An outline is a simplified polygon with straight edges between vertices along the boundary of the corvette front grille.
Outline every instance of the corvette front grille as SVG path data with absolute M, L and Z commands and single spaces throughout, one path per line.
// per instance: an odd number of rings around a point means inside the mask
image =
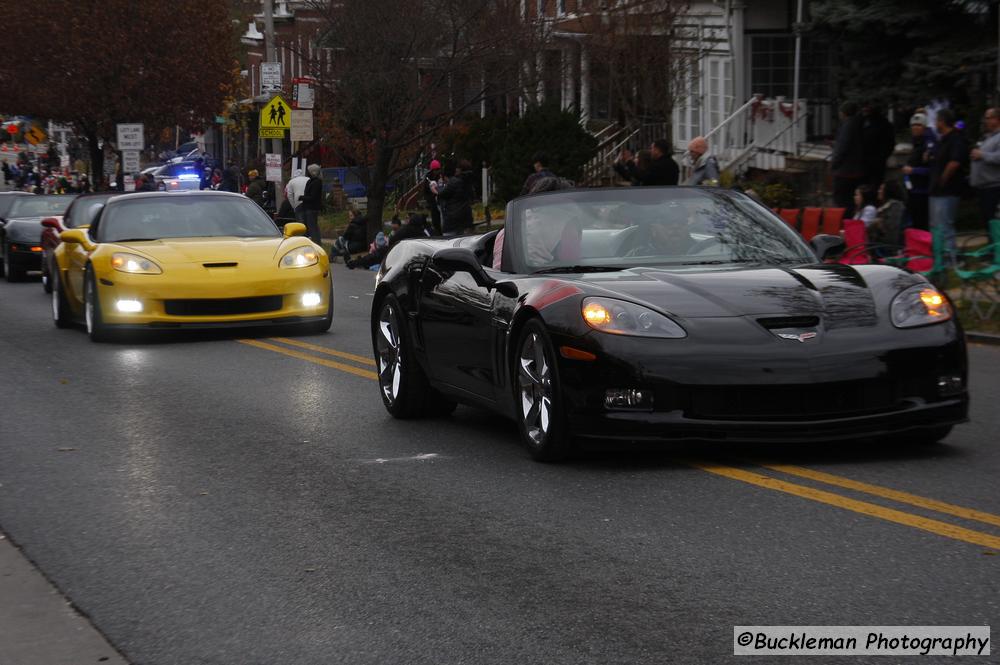
M 690 417 L 712 419 L 767 419 L 790 420 L 856 415 L 890 410 L 898 405 L 902 395 L 892 380 L 872 379 L 807 385 L 697 386 L 691 387 L 688 406 L 685 410 Z
M 166 314 L 174 316 L 216 316 L 254 314 L 280 310 L 283 303 L 282 295 L 270 296 L 228 299 L 177 299 L 164 301 L 164 307 Z

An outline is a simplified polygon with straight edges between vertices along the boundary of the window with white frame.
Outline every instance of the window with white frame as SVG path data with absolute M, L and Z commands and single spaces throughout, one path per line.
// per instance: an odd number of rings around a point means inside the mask
M 732 63 L 728 57 L 711 57 L 706 59 L 705 75 L 707 122 L 706 131 L 710 131 L 720 125 L 729 115 L 733 111 L 732 82 Z

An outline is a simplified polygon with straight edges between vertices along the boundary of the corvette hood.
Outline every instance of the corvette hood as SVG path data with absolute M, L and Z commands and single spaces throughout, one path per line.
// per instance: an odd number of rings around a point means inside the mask
M 236 263 L 244 267 L 250 265 L 277 265 L 279 251 L 285 243 L 290 250 L 293 246 L 292 239 L 272 238 L 257 238 L 214 237 L 210 238 L 184 238 L 114 243 L 122 248 L 129 249 L 152 259 L 162 266 L 184 264 L 225 263 Z
M 606 291 L 610 295 L 647 303 L 666 312 L 687 318 L 751 316 L 793 317 L 822 316 L 827 325 L 874 325 L 876 318 L 875 302 L 871 289 L 859 272 L 850 266 L 836 265 L 816 265 L 796 268 L 771 267 L 678 271 L 641 268 L 612 273 L 589 274 L 584 278 L 587 283 Z

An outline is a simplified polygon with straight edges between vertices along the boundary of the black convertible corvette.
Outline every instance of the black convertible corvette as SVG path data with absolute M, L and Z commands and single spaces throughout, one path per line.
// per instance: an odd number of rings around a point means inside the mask
M 886 265 L 836 265 L 820 260 L 844 248 L 840 238 L 819 235 L 810 246 L 764 208 L 742 194 L 719 189 L 673 188 L 625 188 L 559 191 L 521 197 L 508 205 L 503 241 L 494 233 L 453 239 L 404 241 L 391 251 L 378 274 L 371 319 L 373 343 L 383 401 L 392 416 L 406 418 L 451 411 L 458 402 L 486 407 L 516 419 L 523 439 L 536 460 L 556 460 L 568 454 L 575 439 L 746 441 L 826 441 L 889 436 L 912 442 L 936 442 L 967 417 L 965 340 L 948 298 L 920 276 Z M 498 270 L 492 269 L 495 245 L 502 246 Z

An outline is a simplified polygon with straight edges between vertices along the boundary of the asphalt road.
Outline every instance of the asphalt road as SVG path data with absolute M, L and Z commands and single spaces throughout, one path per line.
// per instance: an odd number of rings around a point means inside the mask
M 463 406 L 450 419 L 393 422 L 382 408 L 370 365 L 367 320 L 373 274 L 335 266 L 337 314 L 330 334 L 277 341 L 266 334 L 247 343 L 231 335 L 187 335 L 119 345 L 92 345 L 81 331 L 55 329 L 39 283 L 0 284 L 0 527 L 131 662 L 144 664 L 517 663 L 718 663 L 733 658 L 733 625 L 1000 625 L 1000 347 L 971 346 L 973 421 L 956 429 L 945 445 L 930 448 L 869 446 L 678 446 L 651 451 L 600 451 L 559 466 L 534 464 L 519 447 L 512 423 Z M 858 662 L 813 657 L 809 662 Z

